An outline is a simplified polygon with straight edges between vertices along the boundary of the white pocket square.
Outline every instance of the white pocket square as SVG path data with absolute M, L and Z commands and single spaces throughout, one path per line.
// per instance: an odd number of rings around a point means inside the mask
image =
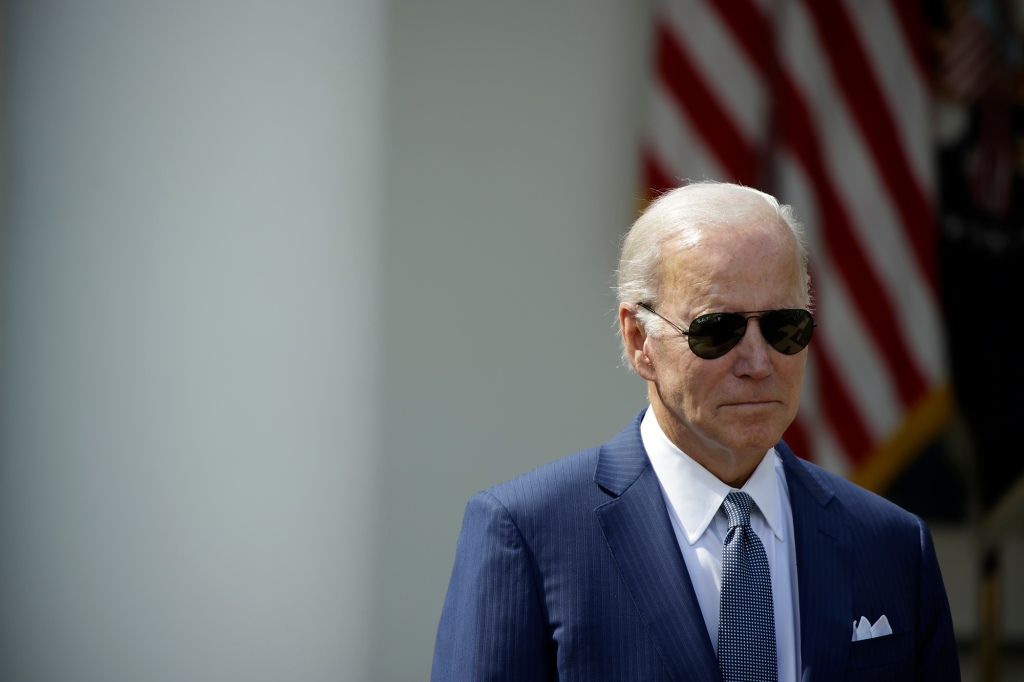
M 859 621 L 853 621 L 853 629 L 852 642 L 893 634 L 890 625 L 886 616 L 882 615 L 873 626 L 863 615 Z

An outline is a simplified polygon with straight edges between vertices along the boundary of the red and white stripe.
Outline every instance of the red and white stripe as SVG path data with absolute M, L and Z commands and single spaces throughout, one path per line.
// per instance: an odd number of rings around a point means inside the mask
M 798 452 L 843 473 L 850 472 L 898 430 L 905 416 L 946 378 L 934 252 L 935 214 L 929 119 L 929 91 L 922 52 L 923 29 L 911 3 L 893 0 L 663 0 L 655 26 L 652 117 L 642 156 L 646 186 L 655 191 L 705 177 L 731 180 L 765 189 L 794 206 L 808 228 L 818 329 L 810 352 L 801 413 L 785 437 Z

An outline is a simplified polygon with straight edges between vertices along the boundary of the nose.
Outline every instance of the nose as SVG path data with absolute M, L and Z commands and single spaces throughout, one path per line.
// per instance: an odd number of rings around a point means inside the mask
M 738 376 L 746 376 L 754 378 L 764 378 L 770 375 L 773 370 L 771 362 L 771 348 L 761 333 L 760 326 L 760 319 L 753 316 L 747 319 L 747 329 L 741 340 L 731 352 L 735 354 L 734 371 Z

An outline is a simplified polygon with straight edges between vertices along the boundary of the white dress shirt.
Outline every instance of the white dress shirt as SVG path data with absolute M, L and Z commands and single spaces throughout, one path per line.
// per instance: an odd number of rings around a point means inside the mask
M 711 641 L 717 653 L 723 547 L 729 523 L 721 505 L 728 493 L 735 489 L 721 481 L 672 443 L 659 425 L 652 409 L 648 408 L 641 424 L 641 437 L 660 484 L 677 541 L 693 585 Z M 779 682 L 798 679 L 800 648 L 797 572 L 792 513 L 782 462 L 777 452 L 771 448 L 741 490 L 749 494 L 754 502 L 750 525 L 763 543 L 770 570 L 773 596 Z

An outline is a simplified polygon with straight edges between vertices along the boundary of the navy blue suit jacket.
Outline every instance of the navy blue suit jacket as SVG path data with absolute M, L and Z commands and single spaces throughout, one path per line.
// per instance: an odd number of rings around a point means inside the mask
M 557 461 L 474 496 L 468 504 L 435 646 L 432 679 L 436 682 L 494 680 L 659 681 L 722 680 L 712 644 L 673 531 L 658 482 L 640 439 L 640 416 L 608 443 Z M 919 518 L 835 475 L 796 457 L 784 443 L 779 443 L 794 517 L 799 597 L 802 680 L 959 680 L 959 667 L 948 604 L 929 531 Z M 886 614 L 894 634 L 851 644 L 853 622 L 865 615 L 872 623 Z

